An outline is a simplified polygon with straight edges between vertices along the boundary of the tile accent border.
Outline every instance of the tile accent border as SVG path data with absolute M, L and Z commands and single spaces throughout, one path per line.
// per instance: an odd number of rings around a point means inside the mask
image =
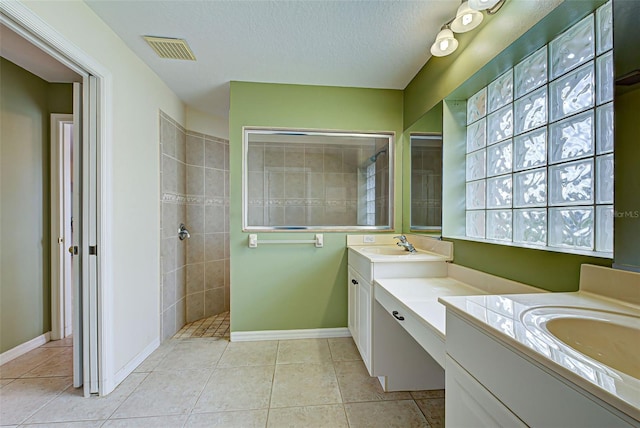
M 27 353 L 28 352 L 39 347 L 44 344 L 50 341 L 50 331 L 43 334 L 32 339 L 13 348 L 6 351 L 0 355 L 0 366 Z
M 309 339 L 338 338 L 343 337 L 352 337 L 347 327 L 343 328 L 332 328 L 310 329 L 278 330 L 252 331 L 248 331 L 230 332 L 230 342 L 255 341 L 278 340 Z

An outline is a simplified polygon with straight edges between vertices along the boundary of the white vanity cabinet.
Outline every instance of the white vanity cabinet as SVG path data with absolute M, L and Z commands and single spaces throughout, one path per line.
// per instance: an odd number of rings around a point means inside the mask
M 372 309 L 372 284 L 366 280 L 353 269 L 349 267 L 348 302 L 348 326 L 354 341 L 362 357 L 369 372 L 372 373 L 371 356 L 371 347 L 372 343 L 371 336 L 371 327 L 372 323 L 371 319 Z
M 447 277 L 447 268 L 446 257 L 433 256 L 440 260 L 428 261 L 394 261 L 384 257 L 378 258 L 369 258 L 349 247 L 348 254 L 348 327 L 355 343 L 371 376 L 384 376 L 388 373 L 380 373 L 376 370 L 373 360 L 373 343 L 375 335 L 373 317 L 373 311 L 375 299 L 374 294 L 374 283 L 375 279 L 394 278 L 435 277 Z
M 571 383 L 497 339 L 451 311 L 447 308 L 446 320 L 447 326 L 446 348 L 447 352 L 446 369 L 446 425 L 452 427 L 516 427 L 520 426 L 553 427 L 622 427 L 639 426 L 637 422 L 597 397 Z

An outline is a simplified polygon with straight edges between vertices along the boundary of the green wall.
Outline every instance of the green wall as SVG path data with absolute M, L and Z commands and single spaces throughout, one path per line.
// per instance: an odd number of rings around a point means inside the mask
M 247 248 L 248 233 L 242 232 L 242 191 L 242 126 L 255 126 L 364 131 L 392 131 L 396 133 L 396 167 L 402 158 L 402 91 L 388 90 L 231 82 L 230 95 L 230 212 L 231 294 L 231 332 L 270 330 L 330 328 L 346 327 L 347 323 L 347 272 L 346 233 L 324 232 L 324 248 L 318 249 L 311 245 L 261 246 L 254 249 Z M 310 239 L 314 233 L 292 232 L 278 232 L 277 234 L 259 233 L 259 239 Z M 401 230 L 401 202 L 396 198 L 395 230 Z M 401 181 L 396 171 L 395 194 L 401 195 Z
M 49 192 L 50 180 L 49 131 L 50 113 L 72 113 L 71 85 L 61 84 L 50 84 L 2 58 L 0 64 L 0 274 L 0 354 L 50 330 L 50 205 Z

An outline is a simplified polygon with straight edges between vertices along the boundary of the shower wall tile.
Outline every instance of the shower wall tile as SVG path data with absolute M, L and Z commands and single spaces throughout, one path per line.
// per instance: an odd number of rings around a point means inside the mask
M 225 232 L 225 212 L 227 208 L 221 205 L 209 205 L 205 207 L 205 233 L 214 233 Z
M 226 260 L 218 260 L 214 261 L 206 262 L 205 275 L 205 289 L 209 289 L 223 287 L 225 286 L 225 268 Z
M 204 166 L 205 158 L 205 146 L 203 137 L 191 134 L 187 134 L 186 139 L 186 162 L 188 165 L 199 166 Z
M 186 295 L 189 295 L 198 292 L 204 291 L 205 287 L 205 274 L 204 263 L 194 263 L 186 266 Z
M 195 321 L 204 318 L 204 291 L 200 292 L 189 295 L 186 296 L 186 319 L 187 323 Z
M 205 196 L 208 198 L 224 197 L 224 177 L 225 179 L 224 171 L 220 170 L 205 168 Z
M 204 306 L 204 316 L 208 317 L 224 312 L 225 304 L 225 288 L 215 288 L 217 289 L 206 290 L 204 298 L 205 305 Z
M 187 162 L 186 161 L 186 135 L 185 131 L 182 127 L 178 126 L 176 134 L 176 146 L 175 155 L 176 159 L 183 163 Z
M 225 169 L 225 144 L 218 142 L 209 140 L 205 140 L 205 161 L 204 166 L 208 168 Z M 262 151 L 258 154 L 263 158 L 263 153 Z M 263 163 L 261 159 L 259 161 L 260 166 Z M 258 160 L 254 159 L 253 162 L 258 162 Z
M 224 258 L 224 233 L 213 233 L 209 234 L 206 234 L 205 249 L 206 257 L 206 261 L 223 260 Z
M 163 341 L 172 337 L 178 329 L 176 327 L 176 314 L 175 305 L 162 312 L 162 339 Z
M 200 263 L 204 262 L 204 234 L 191 234 L 190 238 L 186 240 L 186 264 Z
M 229 225 L 228 206 L 228 140 L 186 130 L 164 113 L 160 112 L 160 194 L 161 222 L 160 235 L 162 239 L 161 254 L 161 270 L 162 274 L 161 293 L 162 297 L 161 314 L 163 339 L 170 337 L 186 323 L 203 317 L 206 297 L 204 291 L 219 288 L 221 292 L 209 293 L 207 307 L 209 311 L 229 309 L 229 294 L 224 287 L 229 283 L 224 265 L 228 263 L 227 245 Z M 184 242 L 177 239 L 177 229 L 180 223 L 184 222 L 192 237 Z M 264 149 L 251 153 L 258 168 L 264 169 Z M 219 259 L 205 265 L 206 254 Z M 277 149 L 270 161 L 279 163 Z
M 176 270 L 176 301 L 182 298 L 186 295 L 186 265 Z
M 305 195 L 305 173 L 289 172 L 284 174 L 285 193 L 284 194 L 285 198 L 303 198 Z
M 324 150 L 324 173 L 343 173 L 343 153 L 342 149 L 326 148 Z
M 176 302 L 175 309 L 176 327 L 176 331 L 180 330 L 186 323 L 186 297 L 185 297 Z
M 173 272 L 167 273 L 163 275 L 162 284 L 162 305 L 163 311 L 167 309 L 171 306 L 175 304 L 175 281 L 176 275 L 174 270 Z
M 189 195 L 204 196 L 205 179 L 204 168 L 195 166 L 187 165 L 186 168 L 186 193 Z

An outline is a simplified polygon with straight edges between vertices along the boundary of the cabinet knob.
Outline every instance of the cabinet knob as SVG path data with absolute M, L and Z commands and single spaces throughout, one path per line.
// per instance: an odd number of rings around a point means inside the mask
M 400 313 L 397 311 L 393 311 L 392 314 L 394 317 L 400 321 L 402 321 L 406 319 L 402 316 L 398 314 Z
M 354 279 L 352 279 L 351 282 L 352 284 L 357 285 L 358 283 L 358 281 Z

